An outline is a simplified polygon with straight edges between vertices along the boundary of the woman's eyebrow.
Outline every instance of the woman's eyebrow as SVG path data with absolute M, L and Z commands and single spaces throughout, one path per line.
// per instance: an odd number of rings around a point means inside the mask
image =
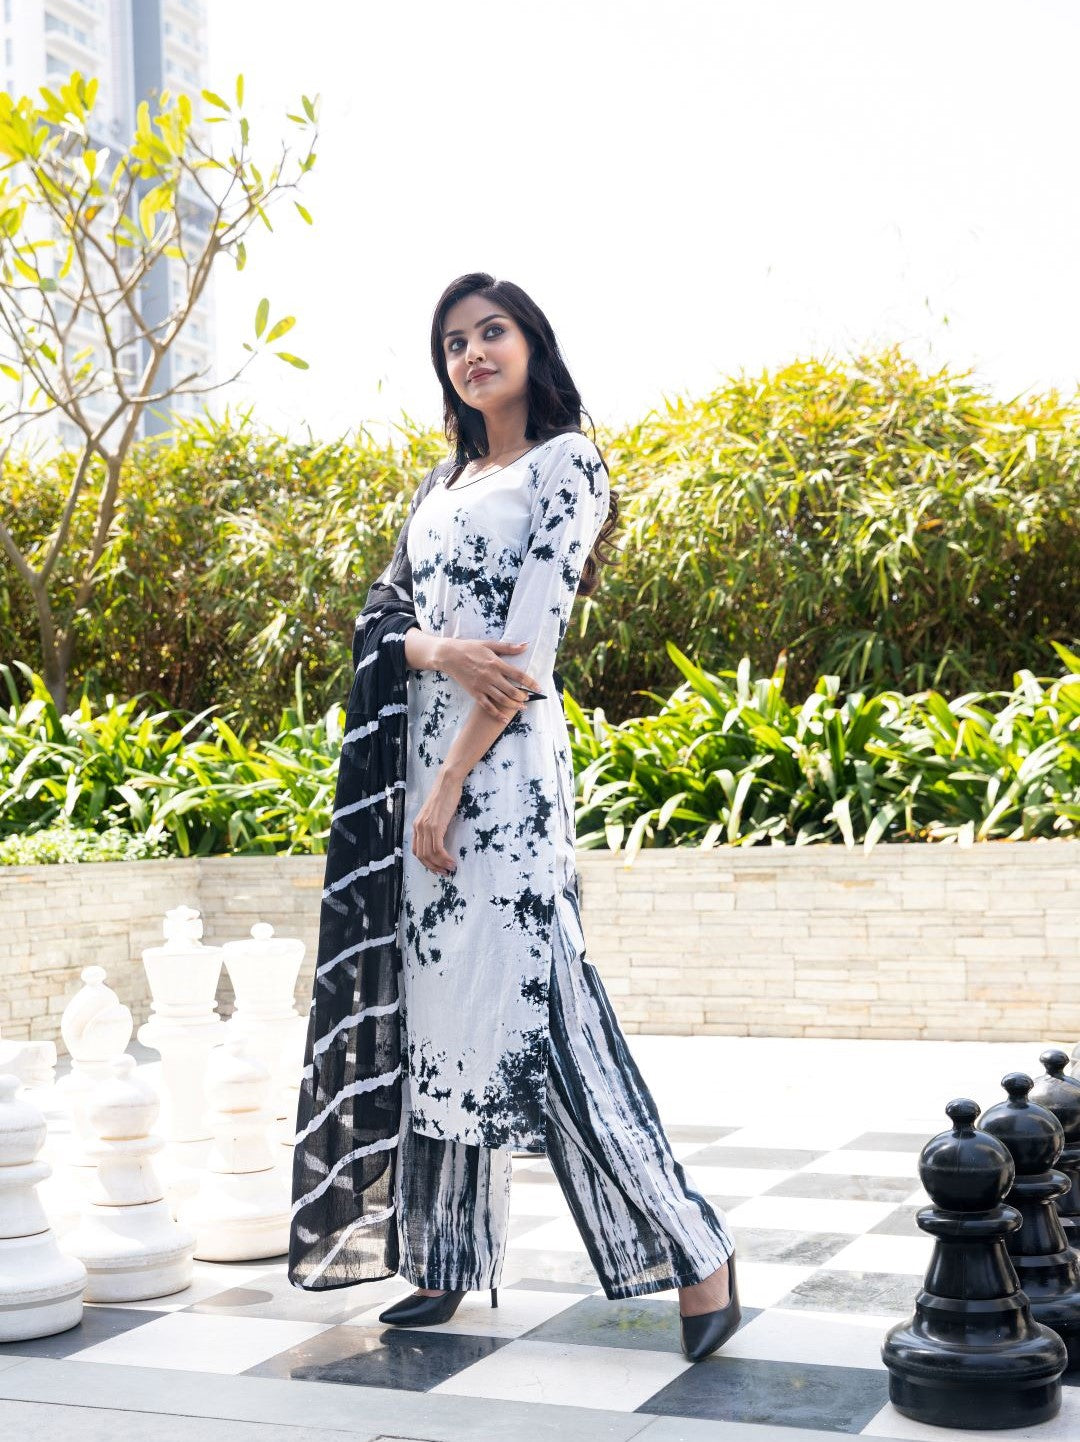
M 501 313 L 492 313 L 477 322 L 475 328 L 480 328 L 492 319 L 499 318 L 510 319 Z M 457 329 L 444 332 L 443 337 L 444 341 L 452 336 L 465 334 L 463 330 Z

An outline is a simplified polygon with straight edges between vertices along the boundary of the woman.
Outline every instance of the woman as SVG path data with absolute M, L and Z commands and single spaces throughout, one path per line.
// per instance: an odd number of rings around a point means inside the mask
M 391 563 L 370 589 L 354 638 L 355 677 L 347 711 L 324 885 L 318 955 L 297 1126 L 289 1277 L 309 1291 L 400 1274 L 417 1290 L 379 1315 L 383 1322 L 412 1327 L 445 1322 L 468 1290 L 491 1287 L 493 1307 L 505 1258 L 513 1151 L 547 1153 L 608 1298 L 679 1288 L 683 1353 L 694 1361 L 718 1348 L 740 1323 L 733 1243 L 720 1215 L 688 1184 L 584 945 L 574 863 L 574 780 L 556 660 L 576 594 L 596 590 L 598 566 L 592 553 L 613 531 L 618 511 L 600 453 L 580 430 L 582 405 L 547 319 L 521 288 L 478 272 L 454 281 L 436 306 L 431 346 L 454 456 L 435 466 L 415 493 Z

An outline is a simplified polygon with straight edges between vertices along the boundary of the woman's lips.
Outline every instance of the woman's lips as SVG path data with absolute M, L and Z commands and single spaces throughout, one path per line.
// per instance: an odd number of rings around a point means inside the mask
M 470 378 L 471 383 L 490 377 L 496 373 L 489 371 L 484 371 L 476 374 Z

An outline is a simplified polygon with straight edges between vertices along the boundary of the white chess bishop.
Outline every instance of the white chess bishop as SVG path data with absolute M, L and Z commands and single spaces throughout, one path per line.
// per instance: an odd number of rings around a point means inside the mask
M 64 1236 L 64 1246 L 85 1265 L 87 1272 L 86 1299 L 95 1302 L 129 1302 L 170 1295 L 189 1286 L 192 1281 L 194 1237 L 188 1228 L 175 1222 L 152 1159 L 165 1143 L 150 1131 L 159 1112 L 158 1098 L 148 1083 L 138 1076 L 134 1058 L 126 1054 L 114 1059 L 112 1077 L 99 1083 L 87 1103 L 87 1117 L 98 1139 L 92 1153 L 98 1167 L 89 1192 L 89 1206 L 77 1228 Z
M 179 1215 L 196 1233 L 195 1257 L 211 1261 L 241 1261 L 279 1256 L 287 1253 L 291 1199 L 291 1165 L 269 1138 L 275 1110 L 269 1104 L 272 1078 L 269 1067 L 247 1052 L 246 1038 L 235 1035 L 212 1055 L 206 1076 L 213 1140 L 196 1196 L 180 1201 Z
M 132 1014 L 105 981 L 107 972 L 101 966 L 91 965 L 80 971 L 82 985 L 65 1007 L 61 1020 L 61 1035 L 72 1060 L 70 1073 L 57 1083 L 58 1092 L 64 1097 L 70 1116 L 71 1136 L 65 1151 L 65 1161 L 72 1167 L 93 1167 L 96 1140 L 86 1114 L 86 1105 L 97 1083 L 112 1076 L 112 1064 L 117 1056 L 124 1054 L 133 1032 Z
M 0 1342 L 4 1343 L 52 1335 L 75 1326 L 81 1321 L 87 1273 L 82 1263 L 60 1249 L 37 1193 L 38 1184 L 51 1173 L 48 1163 L 36 1159 L 46 1137 L 46 1121 L 41 1111 L 26 1100 L 16 1100 L 19 1078 L 11 1073 L 0 1075 Z

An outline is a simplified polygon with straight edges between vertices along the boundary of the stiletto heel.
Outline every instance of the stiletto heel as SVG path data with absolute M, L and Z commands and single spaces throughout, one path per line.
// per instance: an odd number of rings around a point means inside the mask
M 491 1287 L 491 1304 L 493 1308 L 498 1307 L 497 1296 L 497 1287 Z
M 701 1359 L 721 1346 L 739 1328 L 742 1318 L 737 1285 L 735 1256 L 733 1252 L 729 1259 L 729 1301 L 723 1308 L 700 1314 L 680 1317 L 682 1349 L 688 1360 L 693 1362 Z

